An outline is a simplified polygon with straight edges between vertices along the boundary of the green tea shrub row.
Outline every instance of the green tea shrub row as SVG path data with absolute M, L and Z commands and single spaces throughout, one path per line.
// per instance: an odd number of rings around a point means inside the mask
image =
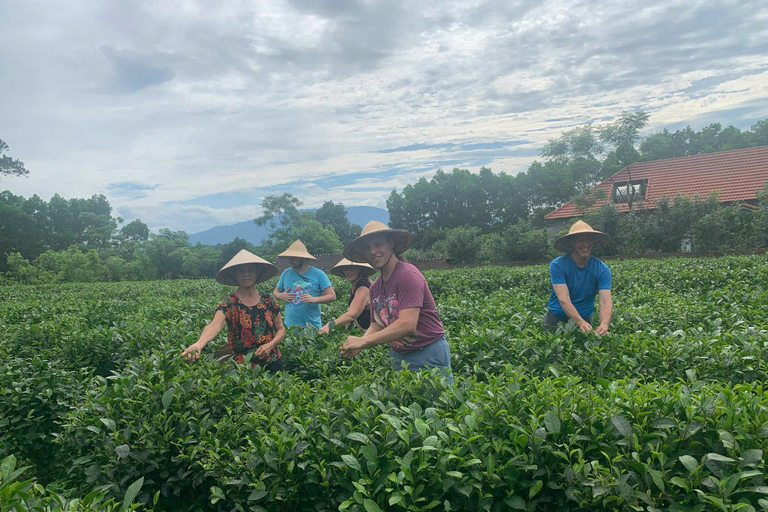
M 0 360 L 0 460 L 13 454 L 34 464 L 39 478 L 45 483 L 54 479 L 62 464 L 60 451 L 54 437 L 60 430 L 59 420 L 80 403 L 84 393 L 83 387 L 87 372 L 72 372 L 58 368 L 54 360 L 38 359 L 26 360 L 8 357 Z
M 46 488 L 38 483 L 33 479 L 23 479 L 28 467 L 17 467 L 17 460 L 15 456 L 9 455 L 0 462 L 0 512 L 110 512 L 136 510 L 144 508 L 133 502 L 143 483 L 143 479 L 138 480 L 128 487 L 121 503 L 111 499 L 106 499 L 103 492 L 96 490 L 91 492 L 82 498 L 69 499 Z
M 189 366 L 178 357 L 211 318 L 215 304 L 231 290 L 210 280 L 54 286 L 3 286 L 0 294 L 0 458 L 13 454 L 34 467 L 38 479 L 69 496 L 85 496 L 98 487 L 119 500 L 134 481 L 146 478 L 137 499 L 146 505 L 157 492 L 163 510 L 302 509 L 337 510 L 478 508 L 544 510 L 624 510 L 681 507 L 727 510 L 760 506 L 762 461 L 756 462 L 757 450 L 765 450 L 762 383 L 768 376 L 767 257 L 766 256 L 613 262 L 615 311 L 610 334 L 602 338 L 573 331 L 546 332 L 540 327 L 549 285 L 546 267 L 482 268 L 427 272 L 451 344 L 456 388 L 448 388 L 427 376 L 391 373 L 385 347 L 365 352 L 352 361 L 339 358 L 338 346 L 351 331 L 340 329 L 321 337 L 310 329 L 290 328 L 283 349 L 287 373 L 279 377 L 211 360 L 214 345 L 226 342 L 223 334 L 206 351 L 203 363 Z M 679 430 L 691 422 L 684 402 L 707 403 L 711 396 L 714 404 L 733 401 L 732 409 L 697 408 L 705 424 L 688 435 Z M 440 442 L 412 453 L 408 473 L 399 466 L 415 448 L 414 431 L 422 438 L 423 420 Z M 473 414 L 489 431 L 479 445 L 463 420 Z M 630 452 L 622 451 L 626 424 L 643 435 Z M 452 456 L 504 468 L 485 475 L 476 463 L 461 468 Z M 569 399 L 576 409 L 565 414 L 553 400 L 566 392 L 580 394 Z M 323 307 L 326 321 L 345 311 L 346 300 Z M 642 415 L 625 409 L 625 403 L 650 400 Z M 518 426 L 533 436 L 542 427 L 547 437 L 524 443 Z M 659 446 L 654 456 L 647 439 L 681 439 Z M 334 277 L 338 297 L 346 297 L 349 284 Z M 538 442 L 555 443 L 537 459 Z M 439 452 L 411 467 L 420 452 Z M 574 433 L 566 451 L 560 432 Z M 656 428 L 647 427 L 644 418 L 655 414 Z M 512 404 L 499 412 L 498 396 Z M 395 429 L 384 415 L 397 419 L 402 426 Z
M 548 287 L 546 267 L 489 267 L 427 273 L 460 368 L 470 368 L 477 363 L 485 368 L 516 361 L 538 374 L 552 366 L 561 373 L 575 372 L 585 377 L 619 378 L 629 372 L 655 378 L 676 379 L 687 370 L 701 368 L 700 376 L 734 382 L 761 379 L 764 338 L 768 323 L 764 310 L 768 305 L 768 292 L 762 287 L 768 276 L 765 256 L 613 262 L 615 313 L 609 338 L 570 343 L 579 337 L 552 335 L 540 329 Z M 5 287 L 9 299 L 0 303 L 0 346 L 14 356 L 29 359 L 40 357 L 56 361 L 59 367 L 75 370 L 85 368 L 102 377 L 145 350 L 163 343 L 185 344 L 193 341 L 211 317 L 214 305 L 231 290 L 210 281 L 41 286 L 37 287 Z M 344 300 L 323 308 L 328 320 L 345 310 Z M 325 367 L 301 366 L 314 377 L 325 374 Z M 334 278 L 339 297 L 344 297 L 349 284 Z M 692 354 L 685 349 L 692 344 L 702 353 Z
M 84 403 L 68 416 L 61 442 L 74 459 L 70 478 L 73 485 L 100 486 L 120 492 L 140 475 L 144 477 L 143 501 L 159 490 L 164 498 L 214 510 L 409 510 L 481 508 L 487 510 L 622 510 L 651 507 L 658 510 L 735 510 L 756 507 L 768 489 L 764 484 L 764 452 L 768 447 L 768 397 L 760 384 L 729 385 L 696 381 L 675 384 L 626 380 L 587 383 L 576 377 L 532 377 L 506 366 L 506 371 L 463 380 L 454 388 L 431 373 L 348 373 L 312 383 L 288 374 L 275 375 L 237 365 L 222 365 L 209 360 L 193 365 L 179 362 L 175 350 L 166 350 L 142 357 L 111 378 L 94 380 Z

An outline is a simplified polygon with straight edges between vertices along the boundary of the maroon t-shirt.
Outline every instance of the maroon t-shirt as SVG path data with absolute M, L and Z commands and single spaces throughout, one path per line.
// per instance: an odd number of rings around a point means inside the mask
M 380 274 L 370 287 L 370 317 L 383 327 L 387 327 L 399 317 L 399 311 L 411 308 L 420 308 L 416 336 L 409 335 L 400 340 L 391 342 L 391 348 L 402 354 L 408 354 L 432 343 L 444 336 L 444 329 L 438 314 L 433 296 L 423 275 L 415 266 L 404 262 L 398 262 L 391 276 L 385 283 Z

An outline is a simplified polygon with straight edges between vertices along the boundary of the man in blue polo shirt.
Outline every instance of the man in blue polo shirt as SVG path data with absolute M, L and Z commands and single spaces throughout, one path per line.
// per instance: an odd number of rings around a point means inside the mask
M 612 276 L 609 267 L 604 263 L 591 255 L 593 249 L 605 244 L 610 238 L 607 234 L 594 230 L 585 222 L 577 221 L 571 228 L 568 234 L 556 240 L 554 244 L 555 248 L 566 253 L 550 262 L 550 276 L 552 288 L 544 322 L 545 329 L 555 330 L 557 325 L 572 319 L 578 328 L 585 332 L 593 330 L 593 317 L 595 306 L 595 297 L 599 298 L 600 311 L 599 316 L 599 324 L 594 330 L 598 334 L 602 335 L 608 332 L 613 307 L 611 293 Z
M 285 312 L 285 325 L 290 326 L 294 325 L 305 326 L 309 324 L 319 329 L 323 325 L 321 321 L 321 304 L 327 304 L 336 300 L 335 292 L 327 275 L 321 270 L 309 264 L 310 260 L 315 260 L 301 240 L 297 240 L 285 251 L 277 256 L 287 258 L 291 267 L 283 271 L 273 292 L 275 298 L 286 301 Z

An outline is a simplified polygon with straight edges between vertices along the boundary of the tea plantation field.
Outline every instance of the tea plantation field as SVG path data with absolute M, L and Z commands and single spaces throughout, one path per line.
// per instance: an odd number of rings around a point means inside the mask
M 547 267 L 483 268 L 426 272 L 451 344 L 456 385 L 451 386 L 433 374 L 390 371 L 384 346 L 347 361 L 337 355 L 344 331 L 321 337 L 308 330 L 290 329 L 282 348 L 288 371 L 278 375 L 212 359 L 213 348 L 225 341 L 224 333 L 206 349 L 200 363 L 186 363 L 179 355 L 211 318 L 215 306 L 230 290 L 211 280 L 41 286 L 0 286 L 0 510 L 204 510 L 333 511 L 428 510 L 627 511 L 768 510 L 768 485 L 765 478 L 768 425 L 768 257 L 738 257 L 612 262 L 615 312 L 610 334 L 603 337 L 568 330 L 550 334 L 540 327 L 549 288 Z M 323 311 L 329 319 L 344 309 L 349 285 L 334 279 L 340 300 Z M 260 287 L 271 291 L 274 280 Z

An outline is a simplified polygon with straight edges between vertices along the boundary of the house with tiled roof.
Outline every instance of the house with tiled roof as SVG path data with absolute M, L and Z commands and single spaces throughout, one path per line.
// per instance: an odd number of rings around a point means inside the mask
M 705 198 L 716 192 L 719 200 L 724 203 L 743 203 L 747 205 L 757 205 L 756 192 L 763 189 L 768 179 L 768 146 L 757 147 L 675 158 L 635 163 L 623 169 L 594 187 L 587 195 L 597 199 L 587 211 L 599 208 L 611 199 L 619 211 L 628 212 L 631 204 L 634 211 L 651 210 L 656 208 L 656 202 L 663 197 L 674 199 L 677 195 Z M 584 211 L 572 200 L 544 216 L 549 231 L 556 232 L 568 226 L 573 218 L 581 216 Z

